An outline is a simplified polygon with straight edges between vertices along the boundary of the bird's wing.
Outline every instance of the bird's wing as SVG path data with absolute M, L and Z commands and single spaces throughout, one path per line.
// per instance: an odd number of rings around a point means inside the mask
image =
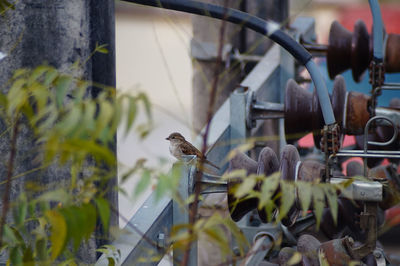
M 186 142 L 181 145 L 181 151 L 186 155 L 195 155 L 199 158 L 203 157 L 202 156 L 201 152 L 198 149 L 188 142 Z

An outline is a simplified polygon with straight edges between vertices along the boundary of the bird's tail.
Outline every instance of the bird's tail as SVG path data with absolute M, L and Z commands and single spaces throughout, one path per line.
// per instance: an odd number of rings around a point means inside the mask
M 206 158 L 205 163 L 206 163 L 210 165 L 219 170 L 221 169 L 219 167 L 208 160 Z

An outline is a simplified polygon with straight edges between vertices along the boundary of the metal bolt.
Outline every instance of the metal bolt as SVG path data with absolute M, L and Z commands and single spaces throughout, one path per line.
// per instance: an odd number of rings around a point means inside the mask
M 165 234 L 163 233 L 159 233 L 157 236 L 157 247 L 161 249 L 165 248 Z
M 233 248 L 233 253 L 234 255 L 239 257 L 241 254 L 240 255 L 240 250 L 237 246 Z
M 382 254 L 378 251 L 374 251 L 373 253 L 376 259 L 377 257 L 377 259 L 381 258 Z

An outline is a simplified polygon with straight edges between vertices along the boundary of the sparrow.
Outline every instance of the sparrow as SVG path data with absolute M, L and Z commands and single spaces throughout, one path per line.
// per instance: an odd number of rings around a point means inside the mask
M 194 155 L 198 157 L 196 158 L 200 158 L 204 159 L 204 162 L 216 168 L 217 169 L 219 169 L 219 167 L 207 160 L 205 155 L 190 143 L 187 141 L 185 139 L 180 133 L 176 132 L 169 134 L 169 136 L 165 139 L 170 141 L 169 152 L 170 150 L 171 156 L 172 155 L 179 160 L 181 160 L 183 155 Z

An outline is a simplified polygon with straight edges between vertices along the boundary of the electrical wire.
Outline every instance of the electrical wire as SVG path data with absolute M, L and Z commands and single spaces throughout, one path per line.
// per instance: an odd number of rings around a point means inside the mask
M 383 53 L 383 26 L 384 28 L 381 12 L 380 7 L 377 0 L 369 0 L 369 3 L 371 11 L 373 18 L 373 51 L 374 61 L 378 62 L 382 62 L 384 54 Z

